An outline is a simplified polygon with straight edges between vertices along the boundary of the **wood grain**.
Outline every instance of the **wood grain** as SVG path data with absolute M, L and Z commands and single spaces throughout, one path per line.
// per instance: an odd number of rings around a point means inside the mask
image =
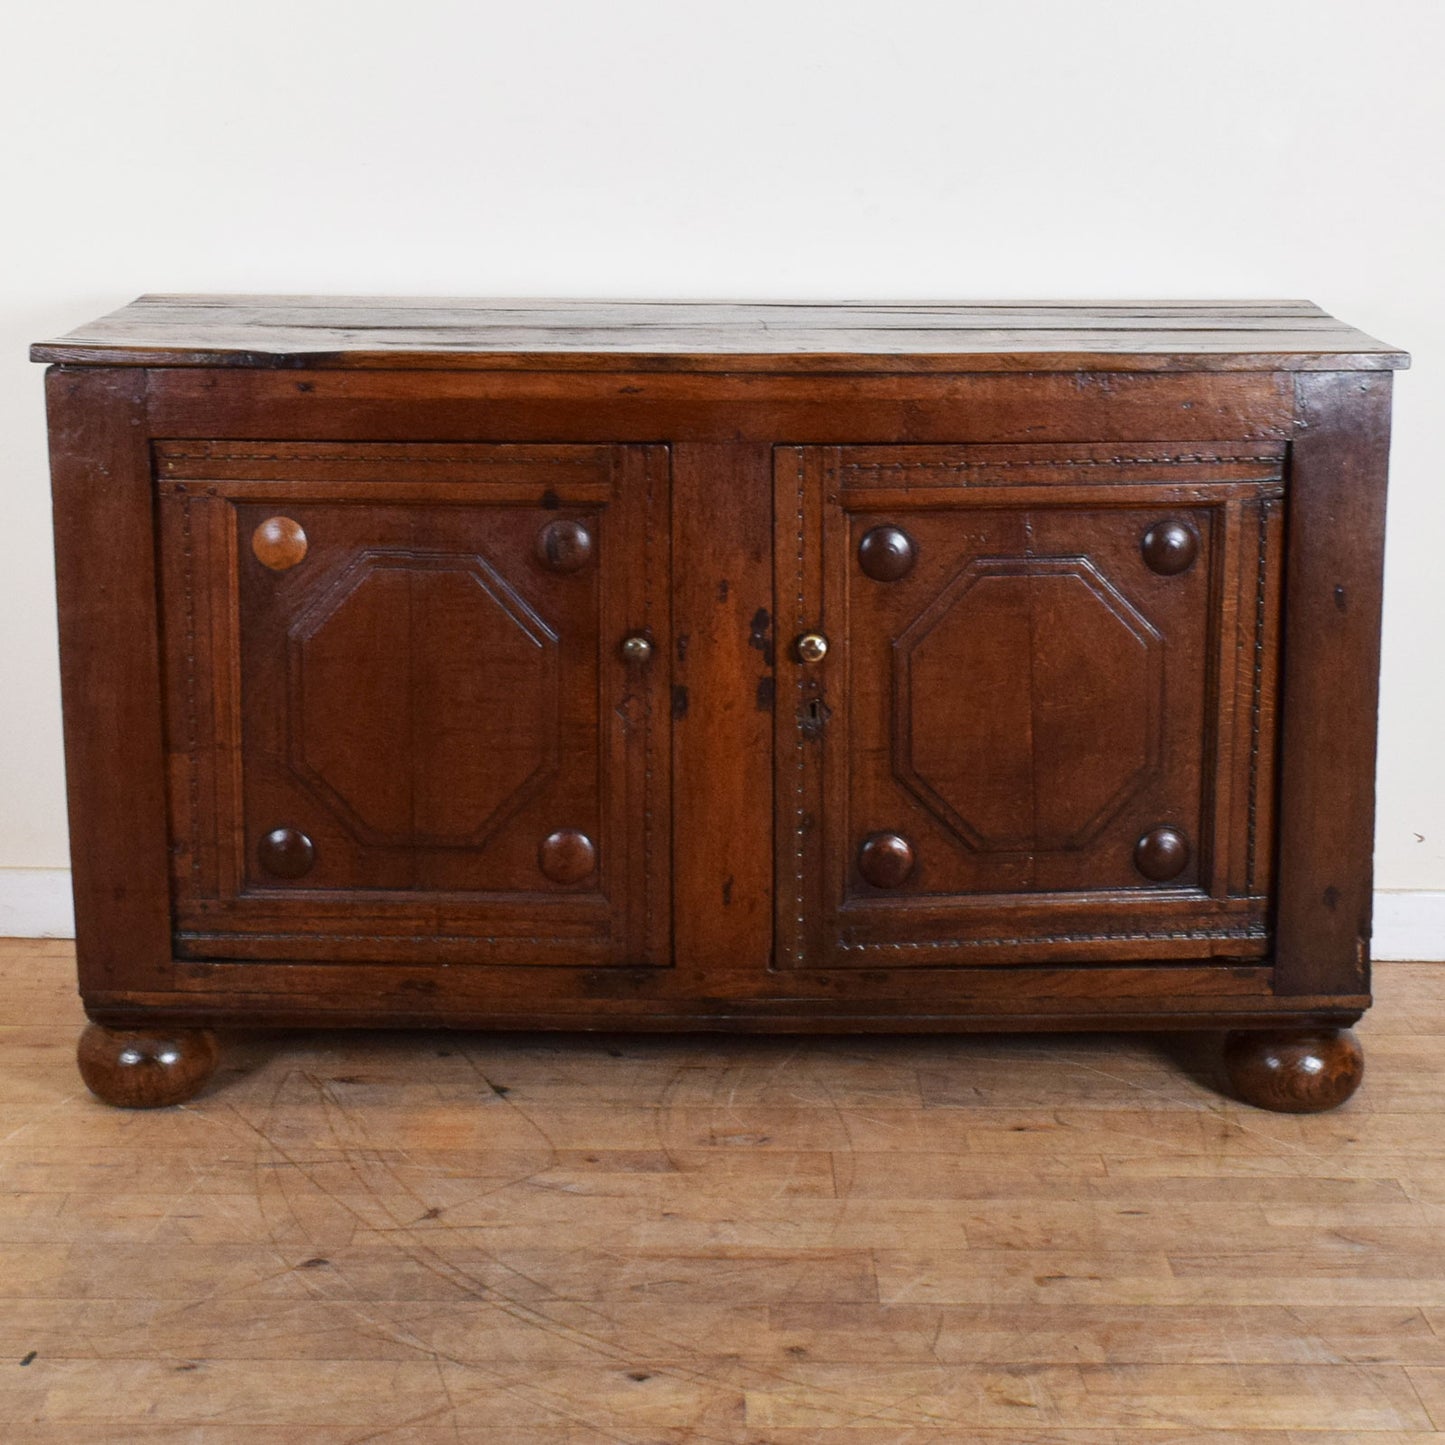
M 82 987 L 114 987 L 122 978 L 159 985 L 169 973 L 171 918 L 166 882 L 168 849 L 155 535 L 152 516 L 144 379 L 136 373 L 107 369 L 68 373 L 53 369 L 46 375 L 54 509 L 67 522 L 57 528 L 55 544 L 67 785 L 75 914 L 83 939 L 77 954 Z
M 658 668 L 629 668 L 617 650 L 624 635 L 641 629 L 667 649 L 667 455 L 661 447 L 255 446 L 234 443 L 159 447 L 158 501 L 170 752 L 174 914 L 182 952 L 191 933 L 207 934 L 202 955 L 236 956 L 216 935 L 239 931 L 238 947 L 261 959 L 304 946 L 337 960 L 357 956 L 351 937 L 360 932 L 395 959 L 430 959 L 438 936 L 469 961 L 546 964 L 667 962 L 668 690 Z M 309 540 L 303 562 L 278 574 L 248 546 L 280 495 Z M 602 545 L 592 566 L 556 570 L 538 560 L 538 535 L 585 517 Z M 592 839 L 588 867 L 539 868 L 539 849 L 558 831 Z M 301 867 L 278 867 L 257 841 L 301 829 L 309 840 Z M 377 913 L 365 927 L 345 908 L 318 927 L 343 888 Z
M 1102 370 L 1375 369 L 1405 366 L 1409 358 L 1302 301 L 886 303 L 570 301 L 282 296 L 156 296 L 145 296 L 82 329 L 31 348 L 34 361 L 162 366 L 337 367 L 432 367 L 507 369 L 617 370 L 621 359 L 640 368 L 676 371 L 803 371 Z
M 1285 587 L 1287 596 L 1281 717 L 1281 801 L 1279 811 L 1278 990 L 1282 993 L 1369 987 L 1374 821 L 1373 769 L 1376 749 L 1387 468 L 1392 378 L 1339 375 L 1299 380 L 1299 436 L 1294 446 Z
M 1119 447 L 1032 444 L 777 450 L 777 594 L 795 599 L 793 630 L 819 625 L 834 641 L 821 663 L 780 654 L 781 691 L 796 700 L 778 719 L 778 778 L 787 798 L 778 834 L 778 915 L 783 967 L 796 966 L 798 918 L 814 923 L 802 957 L 837 968 L 1014 966 L 1026 957 L 1101 958 L 1133 945 L 1173 956 L 1266 956 L 1268 898 L 1230 881 L 1270 840 L 1253 836 L 1261 799 L 1272 794 L 1271 739 L 1256 735 L 1258 714 L 1276 682 L 1265 644 L 1276 626 L 1279 561 L 1267 520 L 1283 489 L 1281 452 L 1260 443 Z M 1194 564 L 1160 574 L 1143 553 L 1152 526 L 1171 517 L 1190 521 Z M 866 539 L 898 525 L 917 554 L 904 575 L 879 581 L 860 563 Z M 883 893 L 866 869 L 865 839 L 897 834 L 910 842 L 916 862 Z M 1141 869 L 1137 840 L 1178 833 L 1183 851 L 1165 867 Z M 1203 801 L 1216 792 L 1226 801 L 1206 820 Z M 799 721 L 808 706 L 819 710 L 815 728 Z M 1141 878 L 1171 885 L 1141 894 Z
M 366 1034 L 230 1040 L 221 1087 L 178 1109 L 141 1115 L 102 1108 L 74 1077 L 73 949 L 65 942 L 0 942 L 0 1434 L 10 1442 L 446 1442 L 642 1445 L 920 1445 L 1142 1445 L 1422 1445 L 1445 1436 L 1445 1077 L 1445 965 L 1381 965 L 1381 1001 L 1362 1028 L 1371 1057 L 1369 1085 L 1336 1115 L 1268 1115 L 1220 1099 L 1210 1085 L 1213 1048 L 1146 1037 L 794 1040 Z
M 1259 372 L 1081 376 L 1065 374 L 834 375 L 666 374 L 628 368 L 599 375 L 561 371 L 377 370 L 319 369 L 298 377 L 282 370 L 161 367 L 147 372 L 147 400 L 154 436 L 214 442 L 216 438 L 330 442 L 342 437 L 396 444 L 410 441 L 595 442 L 600 436 L 630 442 L 776 442 L 802 437 L 818 443 L 1130 442 L 1126 455 L 1138 456 L 1137 444 L 1208 439 L 1285 439 L 1294 432 L 1295 392 L 1289 373 Z
M 117 1028 L 320 1025 L 853 1032 L 1095 1028 L 1340 1029 L 1367 1008 L 1368 853 L 1388 375 L 1405 358 L 1302 303 L 612 303 L 155 297 L 37 354 L 65 359 L 50 377 L 83 1001 L 95 1022 Z M 617 1119 L 581 1118 L 574 1137 L 642 1147 Z M 866 537 L 896 533 L 908 560 L 862 564 Z M 294 543 L 279 557 L 253 543 L 278 525 Z

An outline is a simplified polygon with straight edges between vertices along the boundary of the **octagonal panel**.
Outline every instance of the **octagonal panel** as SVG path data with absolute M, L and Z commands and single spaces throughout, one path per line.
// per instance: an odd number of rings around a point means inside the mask
M 558 636 L 481 556 L 400 551 L 365 551 L 295 621 L 288 632 L 289 706 L 288 754 L 291 768 L 364 842 L 476 847 L 544 785 L 558 766 Z
M 1085 558 L 979 559 L 958 574 L 894 642 L 894 772 L 899 781 L 968 847 L 991 851 L 1047 851 L 1082 847 L 1100 832 L 1158 766 L 1161 744 L 1163 642 L 1153 627 Z

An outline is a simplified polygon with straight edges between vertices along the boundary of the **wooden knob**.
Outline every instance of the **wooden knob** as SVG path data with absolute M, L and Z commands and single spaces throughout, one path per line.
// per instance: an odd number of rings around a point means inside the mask
M 1168 827 L 1158 827 L 1144 834 L 1136 844 L 1134 852 L 1135 866 L 1144 877 L 1157 882 L 1167 881 L 1176 877 L 1183 871 L 1190 859 L 1190 849 L 1187 839 L 1180 831 Z
M 301 877 L 310 872 L 315 860 L 315 848 L 309 837 L 302 831 L 289 827 L 280 827 L 267 834 L 258 845 L 258 858 L 262 867 L 273 876 L 290 879 Z
M 1145 534 L 1141 542 L 1141 552 L 1148 566 L 1157 573 L 1163 575 L 1177 575 L 1189 569 L 1198 554 L 1199 538 L 1194 529 L 1178 521 L 1172 520 L 1155 524 Z
M 804 634 L 797 639 L 795 645 L 796 655 L 801 662 L 808 664 L 816 664 L 825 658 L 829 649 L 829 643 L 825 636 L 815 631 Z
M 251 542 L 253 553 L 262 564 L 274 571 L 285 571 L 295 566 L 303 560 L 308 550 L 308 540 L 304 529 L 293 519 L 282 516 L 274 516 L 265 520 L 254 530 Z
M 859 565 L 866 575 L 875 580 L 887 582 L 900 580 L 911 571 L 916 560 L 915 546 L 908 534 L 896 526 L 886 525 L 872 528 L 861 539 L 858 549 Z
M 902 884 L 912 872 L 915 860 L 913 849 L 906 839 L 894 833 L 877 833 L 865 840 L 859 852 L 858 864 L 861 875 L 872 886 L 880 888 L 893 888 Z
M 643 664 L 651 659 L 653 652 L 653 644 L 644 634 L 636 633 L 625 638 L 621 646 L 622 655 L 628 663 Z
M 539 563 L 547 569 L 560 574 L 574 573 L 586 565 L 592 554 L 592 538 L 587 528 L 579 522 L 571 520 L 556 520 L 542 528 L 537 537 L 535 552 Z
M 539 846 L 538 859 L 539 868 L 546 877 L 559 884 L 571 884 L 579 882 L 588 877 L 596 868 L 596 849 L 590 838 L 583 832 L 573 829 L 560 829 L 548 835 Z

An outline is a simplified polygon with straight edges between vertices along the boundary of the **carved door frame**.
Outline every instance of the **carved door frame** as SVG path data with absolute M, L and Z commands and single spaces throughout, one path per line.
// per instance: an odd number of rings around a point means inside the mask
M 1269 952 L 1273 860 L 1269 844 L 1273 800 L 1285 447 L 1276 441 L 1170 443 L 777 448 L 774 454 L 776 587 L 780 622 L 776 732 L 778 822 L 775 967 L 932 967 L 1098 959 L 1259 959 Z M 851 519 L 862 513 L 905 548 L 908 516 L 936 515 L 957 510 L 961 526 L 987 517 L 1042 518 L 1056 533 L 1079 513 L 1097 530 L 1116 517 L 1153 572 L 1173 567 L 1165 524 L 1180 525 L 1198 551 L 1193 591 L 1204 629 L 1203 730 L 1198 729 L 1196 836 L 1188 837 L 1188 887 L 1174 883 L 1156 853 L 1173 845 L 1168 828 L 1140 828 L 1135 866 L 1125 876 L 1077 887 L 926 891 L 923 868 L 895 890 L 860 884 L 860 846 L 898 845 L 882 871 L 914 868 L 912 842 L 890 833 L 849 836 L 851 754 L 860 741 L 850 710 L 861 689 L 851 664 L 867 626 L 849 588 L 895 585 L 864 579 Z M 906 782 L 908 733 L 896 694 L 909 659 L 902 641 L 981 577 L 1069 577 L 1147 633 L 1153 627 L 1109 572 L 1073 548 L 1014 544 L 961 556 L 938 595 L 894 639 L 889 767 Z M 794 644 L 799 635 L 817 631 L 831 643 L 822 661 L 804 662 Z M 999 853 L 1027 860 L 1030 840 L 1015 837 Z M 1188 730 L 1172 725 L 1170 748 L 1176 755 Z M 880 564 L 884 574 L 908 564 L 893 556 Z M 1162 638 L 1159 666 L 1168 671 L 1168 638 Z

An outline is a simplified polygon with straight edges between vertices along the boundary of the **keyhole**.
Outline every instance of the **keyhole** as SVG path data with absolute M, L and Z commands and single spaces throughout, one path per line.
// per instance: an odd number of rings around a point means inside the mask
M 813 698 L 804 705 L 800 712 L 800 729 L 806 738 L 818 738 L 832 713 L 822 698 Z

